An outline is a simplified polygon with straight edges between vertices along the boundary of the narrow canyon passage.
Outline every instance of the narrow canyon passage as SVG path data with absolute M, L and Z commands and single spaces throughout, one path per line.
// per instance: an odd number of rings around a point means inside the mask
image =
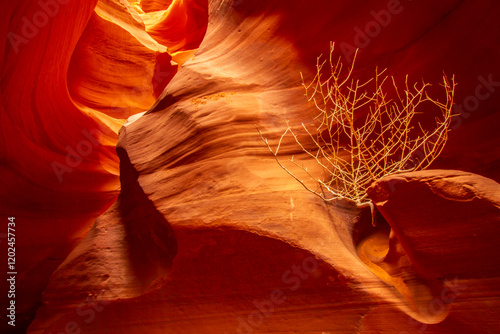
M 24 333 L 41 304 L 41 294 L 46 288 L 50 276 L 88 232 L 95 221 L 116 199 L 120 190 L 119 173 L 119 160 L 115 149 L 119 130 L 130 116 L 143 113 L 153 104 L 163 89 L 176 73 L 180 65 L 190 57 L 204 37 L 208 17 L 206 4 L 175 1 L 176 5 L 169 7 L 169 3 L 144 4 L 146 11 L 138 5 L 117 1 L 86 1 L 82 3 L 49 1 L 31 4 L 26 1 L 7 4 L 4 13 L 4 34 L 6 41 L 2 54 L 2 185 L 2 214 L 17 217 L 22 223 L 22 246 L 18 247 L 17 256 L 21 274 L 18 283 L 18 332 Z M 156 29 L 167 29 L 169 40 L 155 40 L 152 35 Z
M 496 245 L 500 219 L 499 128 L 500 30 L 496 25 L 500 5 L 491 0 L 480 5 L 464 0 L 429 1 L 383 0 L 372 1 L 184 0 L 102 0 L 80 1 L 44 0 L 5 3 L 0 31 L 6 37 L 1 49 L 0 141 L 1 217 L 16 217 L 17 235 L 16 327 L 2 314 L 1 329 L 11 333 L 418 333 L 494 333 L 499 325 L 500 275 Z M 390 175 L 374 182 L 367 192 L 377 209 L 377 226 L 372 226 L 369 212 L 346 201 L 325 202 L 309 192 L 280 168 L 260 137 L 256 126 L 274 149 L 289 124 L 297 128 L 313 122 L 314 104 L 308 102 L 302 83 L 314 80 L 318 55 L 327 60 L 330 42 L 335 42 L 335 56 L 348 66 L 358 48 L 354 77 L 362 81 L 371 78 L 376 69 L 383 69 L 399 83 L 431 82 L 430 96 L 440 96 L 443 73 L 455 79 L 453 116 L 444 149 L 428 170 Z M 284 136 L 279 152 L 283 162 L 291 158 L 317 172 L 313 159 L 302 151 L 292 136 Z M 313 144 L 305 132 L 296 132 L 308 148 Z M 423 124 L 431 123 L 435 117 L 422 111 Z M 7 254 L 7 239 L 0 239 L 1 254 Z M 1 294 L 9 288 L 3 279 Z

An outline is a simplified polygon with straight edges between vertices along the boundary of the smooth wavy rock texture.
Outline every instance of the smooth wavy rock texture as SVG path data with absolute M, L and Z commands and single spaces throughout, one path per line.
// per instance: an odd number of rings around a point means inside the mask
M 499 275 L 494 244 L 498 223 L 498 189 L 500 158 L 498 128 L 500 31 L 497 27 L 500 4 L 492 0 L 480 4 L 461 0 L 430 1 L 232 0 L 73 1 L 18 2 L 6 4 L 0 29 L 7 42 L 2 47 L 1 146 L 1 214 L 18 217 L 19 237 L 18 331 L 32 333 L 417 333 L 493 333 L 499 326 Z M 368 213 L 347 202 L 326 203 L 305 190 L 278 166 L 258 135 L 257 127 L 275 148 L 288 123 L 295 125 L 310 122 L 314 106 L 307 102 L 301 80 L 312 81 L 318 56 L 327 56 L 330 41 L 336 44 L 335 54 L 348 64 L 359 47 L 354 76 L 365 80 L 384 67 L 398 83 L 426 81 L 435 84 L 428 93 L 440 97 L 442 71 L 456 79 L 454 116 L 447 146 L 432 167 L 437 169 L 382 178 L 370 188 L 370 195 L 380 212 L 374 228 Z M 287 135 L 279 149 L 284 161 L 290 157 L 314 170 L 314 162 Z M 425 114 L 422 122 L 431 121 L 434 116 Z
M 146 111 L 177 71 L 179 64 L 173 60 L 174 53 L 191 53 L 199 45 L 206 29 L 202 19 L 195 24 L 185 21 L 182 30 L 190 34 L 170 35 L 171 41 L 181 45 L 172 51 L 148 34 L 145 21 L 156 22 L 157 27 L 180 26 L 175 20 L 162 23 L 137 7 L 123 1 L 50 1 L 17 1 L 3 5 L 1 31 L 5 41 L 0 52 L 2 61 L 0 117 L 1 135 L 1 172 L 2 186 L 0 210 L 3 216 L 17 218 L 20 226 L 17 256 L 19 274 L 17 292 L 18 330 L 23 333 L 33 318 L 50 275 L 87 233 L 97 217 L 116 200 L 120 186 L 118 177 L 119 161 L 116 152 L 117 132 L 129 116 Z M 202 4 L 193 9 L 184 4 L 183 16 L 192 11 L 197 16 L 207 16 L 207 7 Z

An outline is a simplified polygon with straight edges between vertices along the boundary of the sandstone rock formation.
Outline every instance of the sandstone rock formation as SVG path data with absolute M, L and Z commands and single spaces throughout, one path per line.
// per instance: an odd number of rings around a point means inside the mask
M 6 4 L 0 32 L 7 37 L 2 49 L 1 141 L 2 215 L 18 217 L 23 243 L 19 243 L 19 332 L 40 333 L 78 332 L 101 333 L 349 333 L 496 332 L 498 324 L 499 294 L 494 244 L 498 221 L 499 114 L 495 112 L 499 101 L 498 30 L 496 23 L 500 5 L 492 0 L 480 5 L 470 1 L 289 1 L 140 1 L 101 0 L 57 3 L 57 13 L 29 36 L 26 27 L 46 7 L 27 1 Z M 377 65 L 400 81 L 406 76 L 438 83 L 443 71 L 456 75 L 456 113 L 447 147 L 433 167 L 447 170 L 393 176 L 374 184 L 370 195 L 382 213 L 375 229 L 367 215 L 347 203 L 325 204 L 307 192 L 277 166 L 258 136 L 256 125 L 276 144 L 288 120 L 296 124 L 310 120 L 310 107 L 304 98 L 299 72 L 309 81 L 315 73 L 316 56 L 328 52 L 329 41 L 336 41 L 340 55 L 348 62 L 354 48 L 360 47 L 357 76 L 370 76 Z M 280 152 L 308 164 L 288 137 Z
M 18 330 L 23 333 L 32 320 L 50 276 L 93 225 L 95 218 L 115 201 L 119 189 L 118 170 L 118 159 L 115 148 L 118 130 L 130 115 L 146 111 L 176 72 L 178 66 L 167 51 L 167 47 L 155 41 L 148 33 L 140 15 L 147 16 L 134 10 L 128 3 L 117 1 L 39 1 L 19 1 L 3 6 L 1 31 L 5 41 L 0 52 L 2 61 L 1 73 L 2 83 L 0 122 L 2 137 L 0 142 L 2 191 L 0 209 L 3 217 L 16 217 L 21 230 L 17 252 L 18 272 Z M 187 24 L 184 30 L 193 32 L 194 36 L 171 36 L 180 43 L 179 52 L 193 52 L 188 47 L 197 47 L 206 28 Z M 2 239 L 2 252 L 6 254 L 6 240 Z M 203 11 L 203 6 L 199 6 L 195 13 Z M 2 279 L 2 292 L 6 283 Z

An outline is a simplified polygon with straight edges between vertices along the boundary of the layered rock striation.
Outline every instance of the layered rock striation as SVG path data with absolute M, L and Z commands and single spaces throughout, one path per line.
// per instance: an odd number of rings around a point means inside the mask
M 498 30 L 495 26 L 500 6 L 492 1 L 482 6 L 466 1 L 322 1 L 215 1 L 104 1 L 59 7 L 61 14 L 16 54 L 12 43 L 3 51 L 2 93 L 2 174 L 11 192 L 23 185 L 25 190 L 3 202 L 20 217 L 26 217 L 26 240 L 38 238 L 36 219 L 44 218 L 42 245 L 23 248 L 31 268 L 24 271 L 26 286 L 34 273 L 44 273 L 25 303 L 27 319 L 37 309 L 28 333 L 57 333 L 70 329 L 98 333 L 318 333 L 493 332 L 498 326 L 498 278 L 494 243 L 498 222 L 499 138 L 493 130 L 499 125 L 497 83 Z M 302 188 L 277 165 L 258 135 L 256 125 L 275 147 L 288 121 L 295 126 L 311 120 L 313 108 L 305 99 L 300 73 L 308 83 L 314 76 L 317 56 L 328 52 L 329 41 L 337 43 L 336 55 L 348 64 L 359 47 L 355 77 L 372 77 L 376 67 L 385 68 L 400 83 L 408 75 L 411 81 L 439 82 L 443 72 L 456 75 L 455 113 L 448 144 L 430 171 L 392 176 L 373 184 L 369 194 L 379 209 L 378 225 L 373 228 L 369 214 L 348 203 L 326 204 Z M 65 163 L 67 146 L 76 150 L 83 139 L 100 144 L 59 183 L 51 162 Z M 1 30 L 22 29 L 23 16 L 32 17 L 38 9 L 27 4 L 10 5 L 12 21 Z M 314 162 L 295 145 L 293 138 L 285 137 L 280 150 L 284 160 L 294 155 L 296 160 L 314 168 Z M 58 254 L 51 267 L 46 266 L 52 251 Z M 64 251 L 54 249 L 55 237 L 64 245 Z M 43 304 L 37 308 L 36 299 L 43 288 Z M 89 222 L 110 205 L 89 230 Z M 35 80 L 50 77 L 43 86 Z M 439 94 L 439 86 L 429 94 Z

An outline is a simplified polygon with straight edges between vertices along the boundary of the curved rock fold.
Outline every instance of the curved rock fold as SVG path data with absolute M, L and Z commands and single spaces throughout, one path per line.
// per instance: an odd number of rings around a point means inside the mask
M 499 125 L 497 81 L 500 31 L 495 28 L 500 5 L 492 0 L 480 6 L 470 1 L 300 1 L 154 0 L 142 1 L 103 0 L 58 3 L 58 12 L 30 38 L 25 28 L 43 8 L 27 1 L 7 5 L 0 28 L 8 43 L 1 47 L 0 171 L 3 184 L 0 212 L 18 219 L 25 241 L 19 250 L 19 330 L 31 333 L 57 333 L 69 330 L 96 333 L 402 333 L 494 332 L 499 326 L 499 278 L 496 243 L 500 216 L 498 136 L 490 131 Z M 368 193 L 378 210 L 377 227 L 372 227 L 368 213 L 346 202 L 325 203 L 302 188 L 277 165 L 258 135 L 256 125 L 275 148 L 288 123 L 297 128 L 311 121 L 313 106 L 306 101 L 300 75 L 308 82 L 314 77 L 317 57 L 326 53 L 331 40 L 338 46 L 336 55 L 349 64 L 352 49 L 360 48 L 355 77 L 368 78 L 378 66 L 399 80 L 406 77 L 438 83 L 443 72 L 456 75 L 456 113 L 446 148 L 428 171 L 392 175 L 373 183 Z M 314 160 L 302 152 L 289 135 L 282 142 L 279 155 L 315 169 Z M 13 40 L 14 33 L 27 41 Z

